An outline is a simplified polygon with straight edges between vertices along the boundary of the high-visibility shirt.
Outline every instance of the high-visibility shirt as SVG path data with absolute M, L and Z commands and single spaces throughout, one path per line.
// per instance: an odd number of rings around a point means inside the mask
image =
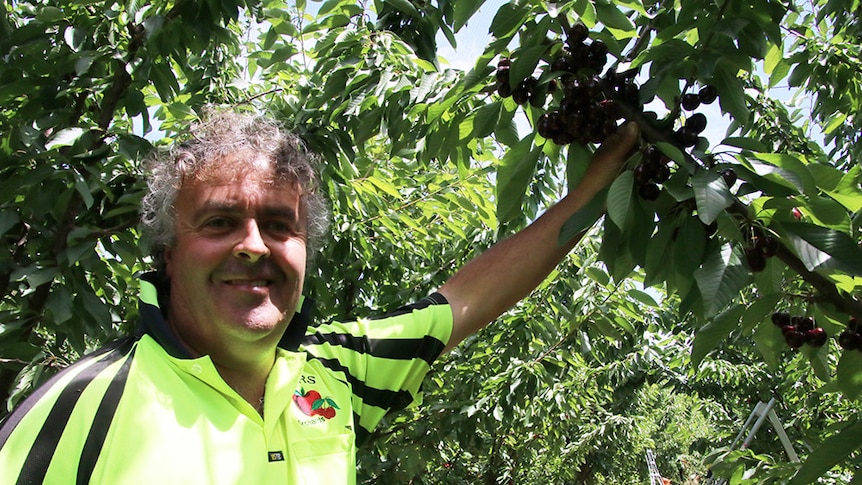
M 442 296 L 437 293 L 383 317 L 309 327 L 296 341 L 278 349 L 275 363 L 266 382 L 263 417 L 221 378 L 208 355 L 192 359 L 178 343 L 159 311 L 156 286 L 141 280 L 141 331 L 87 356 L 60 372 L 21 403 L 0 425 L 0 483 L 95 484 L 354 484 L 356 442 L 369 434 L 386 413 L 418 402 L 421 381 L 448 341 L 452 327 L 452 312 Z

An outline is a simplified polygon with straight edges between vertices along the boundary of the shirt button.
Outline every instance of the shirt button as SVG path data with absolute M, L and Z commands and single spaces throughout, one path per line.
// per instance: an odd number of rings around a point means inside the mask
M 203 370 L 202 366 L 199 364 L 195 364 L 191 366 L 191 371 L 195 374 L 201 374 Z

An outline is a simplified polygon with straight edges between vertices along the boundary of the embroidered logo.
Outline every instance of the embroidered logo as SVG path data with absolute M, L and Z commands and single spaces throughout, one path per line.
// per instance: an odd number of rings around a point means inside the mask
M 295 392 L 292 397 L 293 401 L 303 414 L 314 417 L 320 416 L 327 420 L 331 419 L 336 416 L 336 411 L 339 409 L 335 401 L 330 397 L 322 397 L 318 391 L 312 390 L 306 391 L 301 388 Z
M 282 451 L 271 451 L 269 452 L 268 453 L 268 461 L 271 462 L 284 461 L 284 455 Z

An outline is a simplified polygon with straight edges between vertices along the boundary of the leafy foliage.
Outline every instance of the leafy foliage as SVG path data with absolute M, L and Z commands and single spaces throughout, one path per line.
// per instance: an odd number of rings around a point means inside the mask
M 134 274 L 148 266 L 147 242 L 138 240 L 137 207 L 142 194 L 141 161 L 150 150 L 182 136 L 184 128 L 208 104 L 269 111 L 302 137 L 323 158 L 323 175 L 335 218 L 331 241 L 317 258 L 307 285 L 320 319 L 366 314 L 374 308 L 391 308 L 432 291 L 469 257 L 523 226 L 582 177 L 592 146 L 554 144 L 535 130 L 541 114 L 560 105 L 560 89 L 534 105 L 499 96 L 493 67 L 503 57 L 510 59 L 509 83 L 534 77 L 543 90 L 564 76 L 550 67 L 566 47 L 567 29 L 580 22 L 610 50 L 600 73 L 637 72 L 638 100 L 615 99 L 623 114 L 640 125 L 644 148 L 633 154 L 627 168 L 634 169 L 655 145 L 675 169 L 654 202 L 638 197 L 632 170 L 624 172 L 590 211 L 574 215 L 560 239 L 588 231 L 579 248 L 536 292 L 497 322 L 442 359 L 426 383 L 425 406 L 390 417 L 360 456 L 360 479 L 380 483 L 482 483 L 525 482 L 644 483 L 643 454 L 653 448 L 663 472 L 681 482 L 710 468 L 731 482 L 847 482 L 859 466 L 860 355 L 830 340 L 821 348 L 789 349 L 769 316 L 779 310 L 810 316 L 833 337 L 846 328 L 850 317 L 862 318 L 859 215 L 862 204 L 860 168 L 860 2 L 813 1 L 644 2 L 637 0 L 471 2 L 398 0 L 352 1 L 102 2 L 0 2 L 0 312 L 0 384 L 9 409 L 57 369 L 130 328 L 136 316 Z M 780 397 L 780 413 L 803 464 L 788 463 L 776 438 L 762 432 L 747 451 L 727 447 L 757 400 Z M 490 41 L 468 72 L 442 66 L 437 49 L 491 7 Z M 718 89 L 718 103 L 706 110 L 711 126 L 728 119 L 724 132 L 700 135 L 693 147 L 680 146 L 673 133 L 692 114 L 681 106 L 682 96 L 708 84 Z M 746 250 L 768 235 L 780 243 L 761 271 L 753 271 Z M 739 177 L 733 184 L 721 174 L 729 168 Z M 609 215 L 596 223 L 599 203 Z

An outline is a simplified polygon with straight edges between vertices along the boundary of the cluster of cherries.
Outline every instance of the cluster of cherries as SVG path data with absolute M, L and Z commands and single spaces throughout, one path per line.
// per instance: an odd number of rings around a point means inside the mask
M 797 349 L 806 344 L 812 347 L 821 347 L 828 341 L 828 333 L 821 327 L 817 327 L 813 318 L 808 316 L 792 315 L 788 312 L 779 311 L 772 314 L 771 319 L 774 325 L 780 328 L 784 337 L 786 344 L 793 349 Z
M 857 350 L 862 351 L 862 327 L 859 326 L 855 317 L 851 317 L 846 329 L 838 336 L 838 342 L 841 347 L 846 350 Z
M 705 115 L 701 113 L 692 113 L 687 118 L 683 126 L 678 129 L 674 132 L 674 138 L 682 147 L 693 147 L 697 142 L 700 133 L 704 131 L 707 125 L 707 120 Z M 690 112 L 695 110 L 702 104 L 710 104 L 716 100 L 718 96 L 718 92 L 716 87 L 712 85 L 705 85 L 699 89 L 698 93 L 687 93 L 682 96 L 680 100 L 680 105 L 682 109 Z
M 743 249 L 746 261 L 749 267 L 752 272 L 761 272 L 766 268 L 767 260 L 777 254 L 779 247 L 779 241 L 772 235 L 755 232 L 751 239 L 751 243 Z
M 657 199 L 660 193 L 660 189 L 659 185 L 669 179 L 671 175 L 671 159 L 662 153 L 658 148 L 653 145 L 647 145 L 642 151 L 643 154 L 642 161 L 636 165 L 633 171 L 634 181 L 640 197 L 646 200 L 653 201 Z
M 622 117 L 617 102 L 642 111 L 643 107 L 638 86 L 635 82 L 637 68 L 620 73 L 612 66 L 603 76 L 599 75 L 607 62 L 609 53 L 607 45 L 598 39 L 590 40 L 588 28 L 579 23 L 565 29 L 565 44 L 558 55 L 550 62 L 549 70 L 560 75 L 543 84 L 534 76 L 528 77 L 514 85 L 510 83 L 510 59 L 504 58 L 498 62 L 496 73 L 496 88 L 499 95 L 505 98 L 510 97 L 520 105 L 529 104 L 537 108 L 544 107 L 548 94 L 554 94 L 561 86 L 562 96 L 557 107 L 549 109 L 538 117 L 536 124 L 537 134 L 559 145 L 574 143 L 601 143 L 616 130 Z M 639 195 L 646 200 L 655 200 L 660 194 L 660 184 L 669 178 L 671 161 L 652 145 L 643 148 L 644 160 L 635 169 L 635 178 Z M 677 145 L 683 149 L 694 146 L 707 125 L 707 118 L 703 113 L 689 113 L 683 125 L 670 134 Z M 679 100 L 681 109 L 690 112 L 702 105 L 714 102 L 718 96 L 716 86 L 704 85 L 694 91 L 683 94 Z M 730 168 L 723 175 L 729 186 L 733 185 L 736 176 Z
M 600 143 L 617 129 L 621 116 L 615 106 L 615 102 L 605 96 L 605 89 L 613 88 L 626 103 L 638 104 L 638 89 L 633 80 L 636 71 L 620 75 L 611 70 L 604 78 L 598 75 L 608 61 L 608 46 L 600 40 L 589 41 L 589 30 L 582 24 L 576 24 L 566 31 L 565 46 L 560 53 L 550 64 L 550 71 L 561 73 L 559 80 L 563 95 L 558 107 L 539 116 L 536 128 L 539 135 L 559 145 L 566 145 L 574 142 L 585 143 Z M 530 104 L 538 108 L 543 107 L 548 94 L 553 94 L 558 88 L 558 79 L 552 79 L 545 85 L 541 85 L 537 77 L 529 76 L 513 87 L 510 83 L 510 59 L 504 58 L 498 62 L 496 73 L 496 90 L 501 97 L 510 97 L 520 105 Z

